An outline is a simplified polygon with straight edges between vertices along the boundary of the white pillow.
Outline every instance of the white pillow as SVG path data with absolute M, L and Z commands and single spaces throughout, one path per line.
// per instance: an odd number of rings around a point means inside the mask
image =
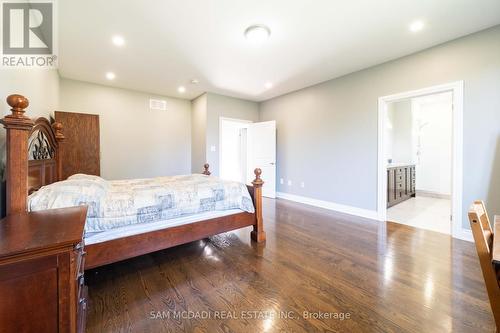
M 94 175 L 81 174 L 79 173 L 80 174 L 75 174 L 69 177 L 68 176 L 68 180 L 79 180 L 84 181 L 81 183 L 94 183 L 98 186 L 102 187 L 102 189 L 107 191 L 109 187 L 109 182 L 102 178 L 98 176 Z

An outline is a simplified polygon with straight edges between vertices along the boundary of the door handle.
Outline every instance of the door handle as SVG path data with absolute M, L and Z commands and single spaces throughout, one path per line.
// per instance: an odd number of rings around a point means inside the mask
M 271 162 L 270 165 L 275 165 L 275 163 L 273 162 Z

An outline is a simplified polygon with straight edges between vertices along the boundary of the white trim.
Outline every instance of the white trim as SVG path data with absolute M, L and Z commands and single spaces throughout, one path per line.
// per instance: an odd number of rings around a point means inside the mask
M 463 228 L 462 223 L 463 170 L 463 97 L 464 81 L 457 81 L 449 83 L 401 93 L 380 97 L 378 101 L 378 150 L 377 205 L 378 219 L 382 221 L 386 220 L 387 211 L 386 204 L 387 182 L 385 144 L 385 127 L 388 103 L 410 98 L 449 91 L 453 91 L 453 151 L 452 200 L 452 215 L 453 217 L 451 235 L 455 238 L 467 240 L 472 240 L 471 234 L 469 229 Z
M 281 192 L 276 192 L 277 199 L 279 198 L 301 203 L 330 210 L 361 217 L 369 219 L 378 220 L 378 216 L 377 211 L 373 210 L 369 210 L 351 206 L 335 203 L 302 196 Z
M 461 230 L 453 235 L 454 238 L 463 240 L 465 241 L 474 242 L 472 231 L 469 229 L 461 228 Z

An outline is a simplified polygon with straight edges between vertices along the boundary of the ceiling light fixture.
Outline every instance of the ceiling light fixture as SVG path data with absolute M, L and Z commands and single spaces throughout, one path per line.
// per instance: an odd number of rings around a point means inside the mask
M 180 93 L 184 93 L 186 90 L 187 89 L 183 86 L 179 86 L 178 88 L 178 92 Z
M 266 89 L 269 89 L 273 87 L 273 84 L 270 82 L 266 82 L 268 83 L 264 83 L 266 84 L 264 85 Z
M 270 37 L 271 33 L 271 32 L 270 28 L 264 25 L 258 24 L 257 25 L 253 25 L 248 27 L 245 31 L 244 34 L 247 40 L 251 41 L 252 42 L 262 42 L 266 40 Z
M 112 41 L 115 46 L 119 46 L 120 47 L 124 45 L 125 44 L 125 40 L 122 36 L 118 35 L 116 35 L 112 37 Z
M 106 74 L 106 78 L 109 80 L 114 80 L 116 76 L 113 72 L 107 72 Z
M 412 22 L 409 27 L 409 30 L 412 32 L 416 32 L 421 31 L 424 27 L 424 22 L 420 20 L 419 20 Z

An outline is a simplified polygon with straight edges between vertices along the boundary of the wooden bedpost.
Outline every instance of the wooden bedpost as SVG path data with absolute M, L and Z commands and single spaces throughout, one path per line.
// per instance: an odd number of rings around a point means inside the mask
M 64 144 L 65 138 L 63 132 L 63 127 L 62 123 L 58 122 L 54 122 L 53 127 L 55 134 L 55 138 L 57 142 L 58 146 L 57 147 L 56 157 L 57 169 L 57 180 L 60 181 L 64 180 L 63 177 L 63 172 L 62 168 L 63 164 L 64 148 Z
M 255 223 L 253 227 L 253 231 L 251 233 L 251 239 L 257 242 L 264 242 L 266 239 L 266 235 L 263 228 L 262 205 L 262 187 L 264 183 L 260 177 L 262 172 L 260 168 L 256 168 L 254 171 L 256 178 L 252 182 L 254 189 L 254 195 L 255 217 Z
M 28 139 L 30 132 L 34 125 L 33 121 L 28 117 L 24 115 L 25 111 L 29 104 L 28 99 L 21 95 L 15 94 L 7 97 L 7 102 L 11 108 L 12 114 L 5 116 L 1 121 L 6 131 L 6 163 L 5 167 L 6 173 L 6 211 L 7 215 L 23 212 L 27 211 L 28 181 Z
M 208 176 L 212 175 L 211 174 L 211 172 L 209 170 L 209 165 L 210 164 L 206 163 L 204 165 L 204 171 L 201 173 Z

